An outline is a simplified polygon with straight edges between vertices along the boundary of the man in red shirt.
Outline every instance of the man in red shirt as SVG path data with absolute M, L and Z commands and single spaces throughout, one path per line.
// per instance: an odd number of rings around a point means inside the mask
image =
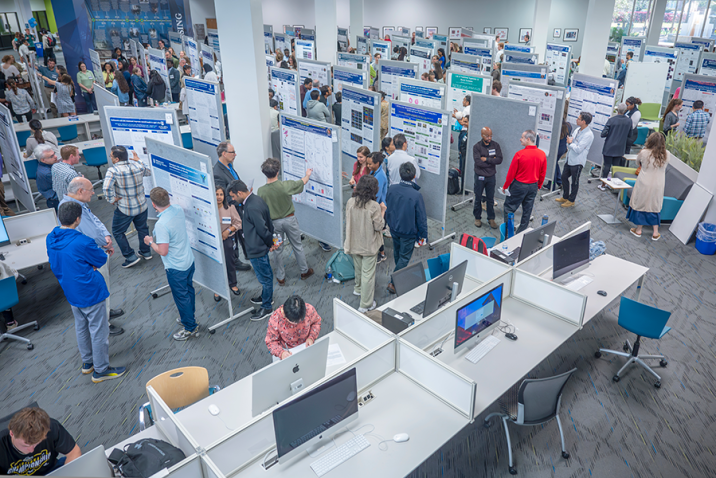
M 522 205 L 522 214 L 520 224 L 515 233 L 523 232 L 528 226 L 535 198 L 545 179 L 547 163 L 545 153 L 536 147 L 536 133 L 530 129 L 522 133 L 520 141 L 525 148 L 515 154 L 510 165 L 503 189 L 509 192 L 504 204 L 504 220 L 507 224 L 508 213 L 514 213 Z
M 310 346 L 317 340 L 321 326 L 321 318 L 313 306 L 305 303 L 301 296 L 293 295 L 286 300 L 283 306 L 274 311 L 269 320 L 265 342 L 269 351 L 274 357 L 274 361 L 292 356 L 290 350 L 301 345 Z

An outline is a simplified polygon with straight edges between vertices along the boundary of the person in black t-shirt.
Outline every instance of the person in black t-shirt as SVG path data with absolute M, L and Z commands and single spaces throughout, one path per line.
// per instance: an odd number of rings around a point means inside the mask
M 16 475 L 43 476 L 57 468 L 78 458 L 81 454 L 80 448 L 66 429 L 56 419 L 51 419 L 45 411 L 39 408 L 24 408 L 15 414 L 8 425 L 8 429 L 0 431 L 0 475 Z M 66 455 L 58 460 L 58 454 Z

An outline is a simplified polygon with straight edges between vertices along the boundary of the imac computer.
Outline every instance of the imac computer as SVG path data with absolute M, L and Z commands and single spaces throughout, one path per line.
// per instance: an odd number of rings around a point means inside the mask
M 115 476 L 107 459 L 104 446 L 100 445 L 99 446 L 83 454 L 78 458 L 51 472 L 46 476 L 69 477 L 85 477 L 90 478 L 111 477 Z
M 273 418 L 278 460 L 280 464 L 302 452 L 327 444 L 336 433 L 350 423 L 358 418 L 358 403 L 356 369 L 353 368 L 273 410 Z
M 461 293 L 467 266 L 467 260 L 463 262 L 432 280 L 428 284 L 426 296 L 427 299 L 409 310 L 425 317 L 436 311 L 445 304 L 456 298 Z
M 456 311 L 455 342 L 454 352 L 456 353 L 478 343 L 493 332 L 500 322 L 503 297 L 503 288 L 504 284 L 501 284 Z
M 523 236 L 518 258 L 518 262 L 521 262 L 536 252 L 549 245 L 554 235 L 556 221 L 553 221 L 525 233 Z
M 0 217 L 0 247 L 10 244 L 9 233 L 8 235 L 7 229 L 1 216 Z
M 589 263 L 590 237 L 590 231 L 588 230 L 567 238 L 560 241 L 553 246 L 553 280 L 563 280 L 588 267 Z
M 313 345 L 293 354 L 286 359 L 273 363 L 258 371 L 252 375 L 252 417 L 260 414 L 323 378 L 326 374 L 326 368 L 329 343 L 329 337 L 325 336 L 316 341 Z
M 393 273 L 391 277 L 397 296 L 401 296 L 427 282 L 426 281 L 426 275 L 421 261 Z

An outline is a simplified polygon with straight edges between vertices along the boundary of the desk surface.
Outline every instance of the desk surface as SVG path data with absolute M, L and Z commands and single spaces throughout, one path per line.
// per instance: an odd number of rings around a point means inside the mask
M 92 148 L 97 147 L 104 147 L 105 145 L 104 139 L 95 139 L 97 140 L 84 141 L 80 142 L 70 143 L 68 144 L 78 148 L 80 153 L 82 153 L 84 149 Z
M 369 447 L 330 472 L 326 477 L 398 477 L 407 475 L 468 423 L 466 418 L 400 373 L 396 372 L 389 375 L 371 388 L 375 398 L 359 411 L 359 418 L 348 427 L 362 435 L 371 432 L 371 427 L 376 427 L 366 438 L 370 443 Z M 317 478 L 309 465 L 320 457 L 311 457 L 305 452 L 284 463 L 280 463 L 265 471 L 261 465 L 263 454 L 236 476 L 261 478 L 282 476 Z M 398 433 L 407 433 L 410 437 L 409 441 L 402 443 L 387 442 L 387 451 L 381 451 L 378 446 L 379 439 L 371 435 L 378 435 L 383 440 L 388 440 Z M 335 441 L 339 446 L 352 438 L 351 432 L 343 432 L 336 435 Z M 429 419 L 425 419 L 425 412 L 429 410 Z
M 426 299 L 427 289 L 429 282 L 427 282 L 405 294 L 377 308 L 377 310 L 383 311 L 387 308 L 391 308 L 399 312 L 409 313 L 414 318 L 417 323 L 425 318 L 409 309 Z M 462 290 L 458 297 L 458 300 L 467 296 L 471 291 L 483 284 L 470 276 L 466 276 L 464 281 Z M 443 306 L 434 313 L 437 313 L 446 306 Z
M 84 114 L 73 117 L 69 117 L 53 118 L 45 120 L 40 120 L 44 129 L 58 128 L 58 127 L 70 125 L 76 125 L 95 122 L 100 122 L 99 114 Z M 15 125 L 15 132 L 26 131 L 30 131 L 29 123 L 19 123 Z
M 49 259 L 47 254 L 46 241 L 47 234 L 46 235 L 30 238 L 30 242 L 24 245 L 18 246 L 12 243 L 0 248 L 0 253 L 5 254 L 5 258 L 4 263 L 16 270 L 26 269 L 31 267 L 48 263 Z

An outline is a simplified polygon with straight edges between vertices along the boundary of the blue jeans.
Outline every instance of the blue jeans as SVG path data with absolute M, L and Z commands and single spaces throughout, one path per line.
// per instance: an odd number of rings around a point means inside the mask
M 395 265 L 394 273 L 407 266 L 412 256 L 417 238 L 416 236 L 401 236 L 392 231 L 391 233 L 393 244 L 393 250 Z
M 504 207 L 504 222 L 507 223 L 509 213 L 515 213 L 521 205 L 522 211 L 521 220 L 519 226 L 515 232 L 518 234 L 526 229 L 529 225 L 530 218 L 534 203 L 538 190 L 538 183 L 527 184 L 514 180 L 508 187 L 510 195 L 505 198 Z
M 267 254 L 258 258 L 249 259 L 254 269 L 255 274 L 259 282 L 262 286 L 262 303 L 261 307 L 265 309 L 271 310 L 272 306 L 271 306 L 273 291 L 273 273 L 270 264 L 268 252 Z
M 112 233 L 125 258 L 131 258 L 135 256 L 134 250 L 130 247 L 127 239 L 125 233 L 131 223 L 133 222 L 138 235 L 139 247 L 140 253 L 147 255 L 151 250 L 149 246 L 144 243 L 144 239 L 149 233 L 147 222 L 148 210 L 145 211 L 135 216 L 129 216 L 122 213 L 119 209 L 115 209 L 112 225 Z
M 89 93 L 83 90 L 82 95 L 84 99 L 87 106 L 88 113 L 91 114 L 97 109 L 96 101 L 94 93 Z
M 192 332 L 198 327 L 195 317 L 195 290 L 193 286 L 193 277 L 195 270 L 195 266 L 193 263 L 188 270 L 182 271 L 174 269 L 166 269 L 167 278 L 172 294 L 174 300 L 178 310 L 182 324 L 187 331 Z
M 109 357 L 108 353 L 109 349 L 109 326 L 105 302 L 104 300 L 96 304 L 88 307 L 79 308 L 71 305 L 75 321 L 76 336 L 79 350 L 81 357 L 83 363 L 93 363 L 96 372 L 101 373 L 105 371 L 109 366 Z

